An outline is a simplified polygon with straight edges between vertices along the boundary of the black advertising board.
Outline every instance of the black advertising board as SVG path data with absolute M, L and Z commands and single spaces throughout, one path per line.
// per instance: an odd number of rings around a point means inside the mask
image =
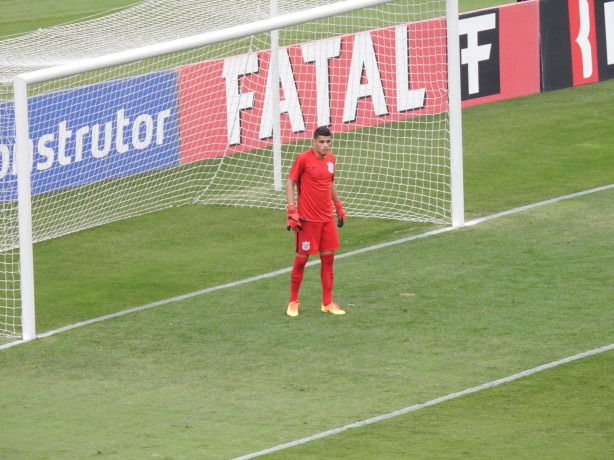
M 540 10 L 540 43 L 542 75 L 542 92 L 581 85 L 614 78 L 614 0 L 541 0 L 539 4 Z

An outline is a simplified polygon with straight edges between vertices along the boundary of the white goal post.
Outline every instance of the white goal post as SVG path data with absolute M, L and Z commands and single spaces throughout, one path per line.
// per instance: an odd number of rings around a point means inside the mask
M 340 190 L 349 215 L 464 226 L 459 53 L 457 0 L 351 0 L 334 2 L 318 0 L 224 0 L 217 2 L 150 0 L 142 3 L 154 8 L 203 3 L 222 10 L 237 6 L 251 21 L 218 28 L 81 59 L 56 59 L 56 64 L 16 73 L 12 79 L 13 102 L 0 100 L 0 115 L 13 109 L 14 129 L 0 127 L 2 213 L 18 213 L 18 243 L 6 237 L 2 250 L 11 257 L 10 267 L 15 268 L 14 253 L 18 251 L 18 293 L 12 286 L 14 311 L 0 315 L 1 335 L 29 340 L 36 338 L 33 243 L 121 219 L 183 204 L 215 204 L 283 209 L 282 179 L 295 155 L 305 148 L 315 127 L 326 125 L 334 132 Z

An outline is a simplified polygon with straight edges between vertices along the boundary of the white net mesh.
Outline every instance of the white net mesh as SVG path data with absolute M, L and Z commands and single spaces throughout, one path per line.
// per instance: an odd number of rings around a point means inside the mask
M 0 50 L 0 82 L 10 82 L 15 74 L 39 68 L 54 66 L 90 57 L 102 56 L 122 51 L 240 25 L 270 17 L 269 0 L 146 0 L 126 9 L 97 19 L 42 29 L 23 35 L 3 40 Z M 335 2 L 330 0 L 278 0 L 278 14 L 285 14 Z
M 40 241 L 128 217 L 185 204 L 222 204 L 283 209 L 285 194 L 274 184 L 273 121 L 279 113 L 282 147 L 278 161 L 284 178 L 294 157 L 309 146 L 313 129 L 324 124 L 332 127 L 337 164 L 337 186 L 349 215 L 447 223 L 450 214 L 449 145 L 447 104 L 445 0 L 411 1 L 394 2 L 279 30 L 279 104 L 273 103 L 274 73 L 270 71 L 271 33 L 265 33 L 29 86 L 29 123 L 34 155 L 32 175 L 33 240 Z M 268 18 L 269 1 L 240 1 L 152 0 L 99 19 L 47 29 L 3 41 L 0 53 L 0 174 L 3 282 L 0 315 L 4 335 L 19 334 L 16 178 L 13 164 L 14 126 L 11 80 L 18 73 L 180 38 Z M 336 2 L 279 0 L 278 13 L 282 14 Z

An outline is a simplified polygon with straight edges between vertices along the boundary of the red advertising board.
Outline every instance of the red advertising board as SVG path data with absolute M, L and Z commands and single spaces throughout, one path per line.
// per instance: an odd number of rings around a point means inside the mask
M 595 20 L 595 8 L 593 0 L 568 0 L 569 20 L 569 29 L 573 34 L 571 44 L 571 62 L 573 82 L 573 86 L 599 81 L 599 76 L 597 70 L 597 54 Z
M 445 19 L 432 20 L 368 31 L 299 44 L 279 49 L 279 70 L 280 104 L 277 108 L 271 104 L 272 75 L 269 71 L 271 54 L 268 50 L 207 61 L 178 68 L 181 162 L 186 163 L 271 146 L 273 114 L 277 109 L 281 115 L 281 135 L 283 143 L 308 138 L 317 126 L 329 126 L 335 132 L 343 132 L 447 110 L 446 45 Z M 461 72 L 464 106 L 472 105 L 532 94 L 540 92 L 539 5 L 535 0 L 467 14 L 460 16 Z
M 464 97 L 463 106 L 468 106 L 528 95 L 540 92 L 539 20 L 539 2 L 520 2 L 495 9 L 483 10 L 461 16 L 461 79 L 464 86 L 470 78 L 477 78 L 483 83 L 480 87 L 497 87 L 498 92 L 482 96 L 479 92 L 469 97 Z M 474 66 L 473 71 L 466 63 L 471 61 L 472 53 L 476 55 L 480 53 L 480 66 Z M 492 42 L 480 37 L 488 31 L 489 23 L 497 33 L 486 36 L 493 37 Z M 462 32 L 477 35 L 473 41 L 469 38 L 463 39 Z M 489 66 L 488 61 L 498 58 L 498 67 Z M 463 25 L 463 20 L 468 23 Z M 474 43 L 473 48 L 469 43 Z M 492 17 L 490 21 L 485 20 Z
M 281 49 L 279 55 L 281 134 L 284 143 L 309 137 L 316 127 L 326 125 L 336 133 L 447 110 L 446 77 L 446 32 L 443 18 L 300 44 Z M 182 163 L 270 146 L 272 140 L 272 114 L 274 109 L 270 102 L 270 50 L 183 66 L 178 69 L 179 101 Z

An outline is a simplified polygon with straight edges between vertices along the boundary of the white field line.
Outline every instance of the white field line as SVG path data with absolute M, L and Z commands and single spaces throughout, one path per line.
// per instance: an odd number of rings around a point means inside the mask
M 463 396 L 474 393 L 522 378 L 567 363 L 614 349 L 614 344 L 610 344 L 549 363 L 474 387 L 457 392 L 422 403 L 417 404 L 392 412 L 336 428 L 240 457 L 234 460 L 246 460 L 289 448 L 327 437 L 354 428 L 358 428 L 412 412 Z M 218 290 L 236 286 L 290 272 L 291 268 L 286 268 L 280 270 L 209 288 L 115 313 L 90 320 L 77 323 L 38 335 L 37 338 L 47 337 L 62 332 L 79 327 L 108 319 L 186 299 Z M 575 197 L 614 188 L 614 184 L 556 198 L 517 208 L 507 211 L 464 223 L 467 227 L 489 220 Z M 339 258 L 358 254 L 446 232 L 455 228 L 447 227 L 417 235 L 345 253 L 337 256 Z M 0 345 L 0 349 L 6 348 L 25 342 L 22 340 Z M 309 265 L 314 265 L 320 261 L 311 261 Z
M 291 266 L 283 269 L 204 289 L 125 310 L 69 325 L 42 333 L 37 334 L 37 338 L 44 338 L 84 326 L 168 304 L 181 301 L 208 293 L 234 287 L 291 272 Z M 614 184 L 608 185 L 531 204 L 481 218 L 466 222 L 464 226 L 470 226 L 494 219 L 525 211 L 533 208 L 558 202 L 564 200 L 602 191 L 614 188 Z M 416 235 L 336 255 L 336 259 L 348 257 L 376 250 L 455 230 L 455 227 L 446 227 Z M 18 340 L 0 345 L 0 350 L 28 342 L 23 340 Z M 319 264 L 319 260 L 309 261 L 308 266 Z
M 526 377 L 541 371 L 553 368 L 557 366 L 614 349 L 614 343 L 605 346 L 584 352 L 527 370 L 499 379 L 428 401 L 428 402 L 416 404 L 396 411 L 381 415 L 358 422 L 353 423 L 326 431 L 260 451 L 236 458 L 233 460 L 246 460 L 303 444 L 337 434 L 350 429 L 363 427 L 375 423 L 413 412 L 423 408 L 433 406 L 437 404 L 487 389 L 522 378 Z

